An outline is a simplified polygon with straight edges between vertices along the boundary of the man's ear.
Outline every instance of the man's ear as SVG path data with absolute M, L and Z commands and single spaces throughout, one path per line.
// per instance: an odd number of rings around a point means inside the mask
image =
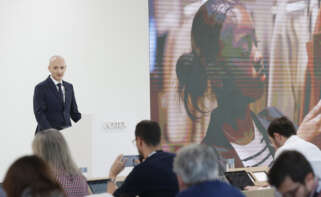
M 274 134 L 273 132 L 273 139 L 275 139 L 280 140 L 281 136 L 280 134 L 275 132 Z
M 188 188 L 188 186 L 183 182 L 182 178 L 178 175 L 176 175 L 178 182 L 180 192 L 181 191 L 182 191 Z
M 304 181 L 305 185 L 308 189 L 309 191 L 313 191 L 312 190 L 314 186 L 315 178 L 312 172 L 311 172 L 307 174 Z
M 142 146 L 143 142 L 143 140 L 139 137 L 137 137 L 136 142 L 139 146 Z

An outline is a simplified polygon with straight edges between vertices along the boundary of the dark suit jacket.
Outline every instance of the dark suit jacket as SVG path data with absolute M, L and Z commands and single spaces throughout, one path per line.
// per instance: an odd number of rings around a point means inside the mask
M 33 100 L 33 104 L 34 112 L 38 124 L 36 132 L 50 128 L 54 128 L 60 130 L 66 127 L 72 126 L 71 125 L 70 117 L 75 123 L 81 119 L 81 114 L 79 113 L 75 98 L 73 87 L 69 82 L 63 81 L 63 85 L 65 90 L 65 102 L 64 104 L 59 100 L 57 87 L 49 76 L 46 80 L 38 84 L 35 88 Z

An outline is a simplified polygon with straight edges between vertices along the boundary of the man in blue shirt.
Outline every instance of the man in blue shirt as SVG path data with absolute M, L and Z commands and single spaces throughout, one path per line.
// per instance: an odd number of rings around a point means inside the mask
M 214 150 L 210 147 L 204 144 L 200 144 L 198 145 L 190 145 L 181 149 L 178 153 L 174 161 L 174 172 L 176 173 L 179 184 L 180 192 L 176 197 L 209 197 L 213 196 L 236 197 L 244 197 L 244 195 L 237 189 L 226 183 L 219 180 L 219 164 L 218 157 Z
M 141 197 L 175 197 L 178 191 L 178 185 L 175 173 L 173 171 L 173 162 L 175 154 L 164 152 L 162 151 L 160 146 L 161 136 L 161 130 L 157 122 L 146 120 L 140 122 L 136 125 L 135 134 L 136 139 L 135 139 L 137 148 L 140 155 L 143 159 L 143 161 L 135 167 L 127 177 L 122 185 L 118 188 L 115 186 L 114 181 L 117 176 L 124 168 L 124 163 L 123 156 L 121 155 L 117 157 L 110 170 L 109 175 L 112 181 L 108 183 L 107 193 L 112 193 L 116 197 L 136 197 L 137 195 Z

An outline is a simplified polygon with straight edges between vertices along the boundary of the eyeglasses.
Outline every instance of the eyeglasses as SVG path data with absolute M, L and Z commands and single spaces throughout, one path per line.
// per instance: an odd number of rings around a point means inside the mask
M 136 139 L 134 139 L 130 142 L 132 142 L 132 144 L 136 145 Z

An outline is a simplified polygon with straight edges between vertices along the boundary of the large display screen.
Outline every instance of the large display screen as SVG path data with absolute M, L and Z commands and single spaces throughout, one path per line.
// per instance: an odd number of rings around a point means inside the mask
M 319 13 L 320 2 L 316 0 L 307 1 L 281 0 L 266 1 L 258 0 L 243 0 L 239 1 L 227 0 L 149 0 L 150 75 L 151 89 L 151 115 L 152 119 L 160 122 L 163 132 L 163 147 L 168 150 L 173 151 L 187 144 L 194 143 L 204 143 L 214 147 L 226 159 L 235 158 L 235 167 L 248 166 L 267 166 L 272 163 L 274 150 L 267 135 L 267 127 L 274 118 L 286 116 L 296 125 L 300 124 L 304 117 L 320 99 L 321 72 L 320 55 L 321 25 Z

